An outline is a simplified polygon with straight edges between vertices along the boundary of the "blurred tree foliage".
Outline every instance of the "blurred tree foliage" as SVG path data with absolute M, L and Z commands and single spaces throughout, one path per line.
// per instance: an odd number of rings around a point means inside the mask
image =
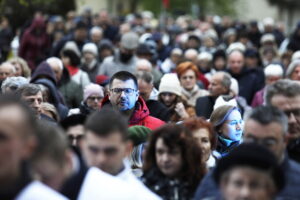
M 179 14 L 192 14 L 193 10 L 197 9 L 199 13 L 197 17 L 202 17 L 208 15 L 223 15 L 236 16 L 237 12 L 236 12 L 234 4 L 238 1 L 236 0 L 183 0 L 169 0 L 169 8 L 166 9 L 167 12 L 175 16 Z M 150 10 L 154 12 L 155 14 L 159 14 L 162 10 L 163 9 L 162 2 L 164 0 L 140 0 L 140 3 L 144 10 Z
M 20 27 L 30 20 L 37 11 L 40 11 L 47 14 L 52 15 L 65 15 L 68 11 L 73 10 L 75 10 L 75 1 L 73 0 L 0 0 L 0 15 L 2 15 L 6 16 L 9 20 L 14 30 L 18 27 Z
M 271 5 L 275 5 L 279 7 L 300 7 L 300 1 L 298 0 L 268 0 L 268 1 Z

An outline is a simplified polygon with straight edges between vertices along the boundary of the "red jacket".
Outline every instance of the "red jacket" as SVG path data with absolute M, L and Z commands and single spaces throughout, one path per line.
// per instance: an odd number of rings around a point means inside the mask
M 139 125 L 147 127 L 151 129 L 152 130 L 154 130 L 165 124 L 165 122 L 157 118 L 150 116 L 150 113 L 148 108 L 146 105 L 145 101 L 140 97 L 139 97 L 137 102 L 136 103 L 136 108 L 130 118 L 129 123 L 129 127 L 132 126 Z M 108 97 L 109 96 L 106 96 L 101 103 L 102 107 L 110 103 Z

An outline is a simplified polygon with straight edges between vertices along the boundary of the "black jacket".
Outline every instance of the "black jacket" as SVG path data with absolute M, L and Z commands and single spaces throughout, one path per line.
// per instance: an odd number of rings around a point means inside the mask
M 265 79 L 263 71 L 259 68 L 255 69 L 248 69 L 245 67 L 244 67 L 241 72 L 240 74 L 235 74 L 229 69 L 228 71 L 231 75 L 234 78 L 238 81 L 239 89 L 239 96 L 240 96 L 244 97 L 247 101 L 248 105 L 251 105 L 252 100 L 256 92 L 260 90 L 264 87 L 265 83 Z
M 147 172 L 142 176 L 142 180 L 145 185 L 151 190 L 165 200 L 188 200 L 193 199 L 194 193 L 195 191 L 190 187 L 189 183 L 180 181 L 181 180 L 175 179 L 171 179 L 163 175 L 157 168 L 154 168 Z
M 166 122 L 169 121 L 170 115 L 170 114 L 167 107 L 163 104 L 160 102 L 156 100 L 148 100 L 147 99 L 146 104 L 150 112 L 150 116 L 157 117 L 155 118 L 161 119 L 161 120 Z
M 204 97 L 200 97 L 196 100 L 196 104 L 195 108 L 197 116 L 207 118 L 205 119 L 209 119 L 212 112 L 213 112 L 213 108 L 216 100 L 216 98 L 211 96 L 202 96 Z

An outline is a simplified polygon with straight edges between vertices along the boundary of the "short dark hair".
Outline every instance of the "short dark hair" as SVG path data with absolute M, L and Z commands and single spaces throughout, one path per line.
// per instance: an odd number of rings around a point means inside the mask
M 282 111 L 275 107 L 271 106 L 259 106 L 255 108 L 254 108 L 248 116 L 246 120 L 252 119 L 253 120 L 258 122 L 263 125 L 267 125 L 273 122 L 277 123 L 281 125 L 285 135 L 286 132 L 287 134 L 288 128 L 288 119 L 286 115 Z
M 85 131 L 89 130 L 96 134 L 97 136 L 101 137 L 105 137 L 113 133 L 117 132 L 121 134 L 123 139 L 126 140 L 128 137 L 128 133 L 127 131 L 128 127 L 128 123 L 125 119 L 125 118 L 120 112 L 115 110 L 111 108 L 103 108 L 99 111 L 97 111 L 93 113 L 93 114 L 89 116 L 85 123 Z
M 65 131 L 70 127 L 78 125 L 84 125 L 84 124 L 86 120 L 86 116 L 82 114 L 75 114 L 70 116 L 69 116 L 62 120 L 60 123 L 61 126 Z
M 136 77 L 131 73 L 127 71 L 120 71 L 116 73 L 111 77 L 111 78 L 109 82 L 109 88 L 111 88 L 112 84 L 114 80 L 114 79 L 118 79 L 123 81 L 132 80 L 133 80 L 137 90 L 138 86 L 138 85 Z
M 80 58 L 74 51 L 69 49 L 66 49 L 62 51 L 62 55 L 69 58 L 70 60 L 71 65 L 75 67 L 78 67 L 81 63 Z
M 42 92 L 42 90 L 40 86 L 36 84 L 26 84 L 21 86 L 16 90 L 16 94 L 20 99 L 23 96 L 31 96 L 35 95 L 39 92 Z

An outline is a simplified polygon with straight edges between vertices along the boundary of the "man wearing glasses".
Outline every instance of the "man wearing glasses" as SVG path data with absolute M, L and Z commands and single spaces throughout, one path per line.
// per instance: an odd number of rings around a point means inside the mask
M 111 78 L 109 84 L 109 94 L 103 99 L 102 103 L 102 107 L 111 106 L 115 109 L 119 110 L 127 119 L 129 123 L 129 126 L 138 125 L 145 126 L 153 130 L 159 127 L 164 124 L 164 122 L 154 117 L 150 116 L 149 110 L 146 105 L 143 99 L 139 96 L 138 85 L 137 80 L 135 76 L 129 72 L 125 71 L 121 71 L 114 74 Z
M 271 105 L 283 111 L 287 115 L 288 119 L 288 142 L 287 146 L 288 152 L 290 158 L 300 162 L 300 84 L 298 81 L 286 80 L 279 80 L 273 84 L 268 87 L 266 93 L 266 98 L 265 100 L 267 105 Z

